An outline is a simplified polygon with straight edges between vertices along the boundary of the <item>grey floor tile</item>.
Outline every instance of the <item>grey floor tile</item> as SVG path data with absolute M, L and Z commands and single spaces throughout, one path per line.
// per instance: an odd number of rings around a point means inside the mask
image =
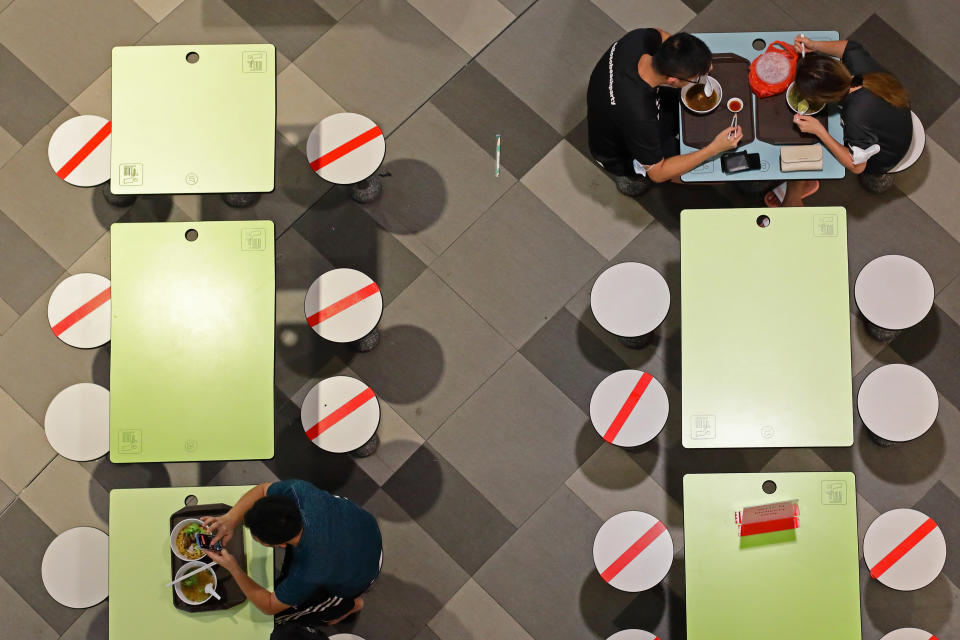
M 3 71 L 5 87 L 17 87 L 17 90 L 6 90 L 0 93 L 0 125 L 21 145 L 26 144 L 49 120 L 66 107 L 66 102 L 39 78 L 18 58 L 8 49 L 0 43 L 0 67 Z
M 589 415 L 590 399 L 597 385 L 606 377 L 612 373 L 629 367 L 594 334 L 566 309 L 560 309 L 520 350 L 521 354 L 555 385 L 567 395 L 585 414 Z
M 932 137 L 938 144 L 952 155 L 954 159 L 960 160 L 960 100 L 958 100 L 933 123 L 924 123 L 928 140 Z
M 874 0 L 852 0 L 842 3 L 835 3 L 828 0 L 774 0 L 777 6 L 797 21 L 800 28 L 811 29 L 815 27 L 834 30 L 838 31 L 841 38 L 845 38 L 858 27 L 873 13 L 885 3 Z M 820 18 L 830 16 L 826 22 Z
M 685 26 L 684 30 L 691 33 L 791 30 L 798 29 L 803 25 L 772 2 L 761 0 L 713 0 L 703 7 L 691 6 L 699 14 Z M 688 6 L 692 4 L 691 0 L 687 2 Z
M 377 432 L 380 444 L 375 453 L 368 457 L 356 459 L 357 465 L 362 469 L 381 487 L 396 473 L 421 446 L 424 440 L 393 408 L 390 404 L 381 399 L 381 417 Z
M 911 108 L 924 123 L 933 123 L 960 98 L 960 85 L 925 54 L 929 43 L 936 40 L 937 36 L 927 30 L 922 43 L 898 30 L 876 14 L 870 17 L 848 37 L 859 42 L 885 67 L 901 81 L 911 95 Z M 945 21 L 935 17 L 932 13 L 933 22 L 939 22 L 938 28 L 950 28 Z M 917 33 L 925 29 L 913 27 L 910 31 Z M 901 29 L 908 24 L 902 21 L 897 24 Z M 937 46 L 941 52 L 946 51 L 942 46 Z M 946 18 L 955 22 L 956 17 Z M 948 54 L 948 59 L 952 59 L 952 54 Z M 932 92 L 929 87 L 937 87 Z M 960 75 L 953 71 L 959 80 Z
M 14 137 L 1 126 L 0 127 L 0 168 L 23 146 Z
M 134 3 L 127 0 L 105 0 L 94 3 L 79 3 L 68 0 L 28 0 L 13 2 L 0 16 L 0 40 L 65 100 L 72 100 L 110 66 L 111 50 L 113 46 L 132 45 L 155 25 L 154 20 Z M 36 38 L 39 33 L 45 34 L 45 38 Z
M 296 146 L 304 155 L 305 163 L 306 143 L 310 132 L 322 119 L 345 110 L 294 64 L 290 64 L 277 76 L 277 129 L 291 145 Z
M 565 134 L 586 115 L 586 88 L 590 73 L 606 49 L 624 33 L 623 29 L 589 0 L 539 0 L 480 54 L 478 61 L 560 133 Z
M 295 61 L 300 68 L 347 110 L 362 113 L 376 122 L 388 134 L 424 102 L 467 61 L 468 56 L 422 15 L 407 3 L 364 0 Z M 377 78 L 376 82 L 359 81 L 371 77 Z
M 957 14 L 955 4 L 950 0 L 934 0 L 918 5 L 907 0 L 888 0 L 880 3 L 876 8 L 877 15 L 894 28 L 902 36 L 955 80 L 960 82 L 960 74 L 957 70 L 955 52 L 948 44 L 951 35 L 960 29 L 960 18 Z
M 0 451 L 0 480 L 17 493 L 24 489 L 56 455 L 46 439 L 42 426 L 35 421 L 4 391 L 0 388 L 0 440 L 6 444 Z
M 415 636 L 414 640 L 441 640 L 429 627 L 425 627 Z
M 0 295 L 18 313 L 24 313 L 30 306 L 63 272 L 63 268 L 55 261 L 0 210 L 0 253 L 3 257 L 4 267 L 0 274 Z
M 16 499 L 16 495 L 7 485 L 0 481 L 0 513 L 12 502 Z
M 960 406 L 960 373 L 956 366 L 956 354 L 960 353 L 960 326 L 935 304 L 929 315 L 919 324 L 899 336 L 891 345 L 900 357 L 907 363 L 915 366 L 926 372 L 941 394 L 946 397 L 956 406 Z
M 223 467 L 209 482 L 211 486 L 215 485 L 230 486 L 255 485 L 264 482 L 273 482 L 279 480 L 275 474 L 260 461 L 229 461 Z
M 386 305 L 418 277 L 425 267 L 422 261 L 379 225 L 357 204 L 351 200 L 346 190 L 342 188 L 334 188 L 329 191 L 306 212 L 295 224 L 297 231 L 317 249 L 335 268 L 348 267 L 363 271 L 377 283 L 381 291 Z
M 46 524 L 21 501 L 17 499 L 0 517 L 0 576 L 51 627 L 59 634 L 64 633 L 81 614 L 82 610 L 67 608 L 51 598 L 43 585 L 41 574 L 41 565 L 43 554 L 55 535 Z
M 342 19 L 345 15 L 359 4 L 361 0 L 314 0 L 319 5 L 337 20 Z
M 960 163 L 933 139 L 928 137 L 922 154 L 915 164 L 896 178 L 897 187 L 941 226 L 955 239 L 960 240 L 960 219 L 951 203 L 960 198 L 960 186 L 955 179 L 960 171 Z
M 0 336 L 11 326 L 15 323 L 19 316 L 15 310 L 0 297 Z
M 651 26 L 655 22 L 657 27 L 671 33 L 682 31 L 684 26 L 697 14 L 681 0 L 591 0 L 622 27 L 627 30 Z M 656 15 L 656 20 L 651 22 L 651 15 Z
M 471 578 L 430 622 L 430 627 L 443 640 L 478 640 L 495 637 L 499 640 L 532 640 L 531 636 L 488 594 Z
M 495 135 L 501 134 L 501 165 L 518 177 L 523 175 L 547 153 L 560 139 L 559 134 L 533 110 L 498 80 L 477 61 L 472 61 L 446 84 L 430 101 L 493 158 L 495 151 Z
M 20 499 L 35 513 L 57 534 L 76 526 L 88 526 L 107 531 L 109 526 L 109 495 L 102 485 L 91 476 L 88 470 L 79 463 L 58 456 L 20 493 Z
M 84 610 L 82 614 L 60 638 L 62 640 L 108 640 L 109 614 L 108 601 L 104 601 L 89 609 Z
M 383 487 L 384 491 L 412 517 L 469 574 L 473 574 L 517 529 L 474 487 L 448 462 L 428 445 L 419 448 Z
M 520 15 L 524 11 L 537 0 L 501 0 L 504 5 L 516 15 Z
M 516 17 L 505 6 L 496 0 L 408 0 L 411 4 L 471 56 L 475 56 Z
M 371 351 L 355 355 L 350 366 L 423 437 L 427 438 L 511 356 L 513 348 L 431 271 L 427 270 L 386 309 L 380 324 L 381 343 Z
M 518 353 L 485 384 L 429 439 L 429 443 L 515 525 L 519 526 L 598 448 L 601 442 L 584 414 L 525 359 Z
M 935 300 L 936 304 L 956 322 L 960 325 L 960 276 L 938 294 Z
M 226 4 L 259 32 L 268 41 L 274 44 L 288 59 L 293 60 L 335 24 L 336 20 L 313 0 L 290 0 L 280 3 L 265 3 L 254 0 L 225 0 Z
M 39 640 L 55 640 L 60 636 L 6 581 L 0 578 L 0 612 L 6 629 L 14 632 L 21 637 Z
M 515 345 L 524 344 L 603 263 L 602 257 L 522 185 L 516 185 L 493 206 L 433 264 L 432 268 L 487 320 Z
M 960 538 L 960 497 L 941 482 L 937 482 L 913 507 L 935 520 L 943 533 L 949 545 Z M 960 557 L 948 550 L 946 563 L 943 570 L 944 574 L 955 584 L 960 583 Z
M 184 1 L 182 0 L 134 0 L 141 8 L 157 22 L 161 21 L 172 11 Z
M 508 171 L 502 171 L 500 178 L 494 176 L 494 164 L 487 153 L 432 104 L 427 103 L 390 136 L 383 169 L 391 175 L 380 198 L 365 207 L 373 218 L 402 241 L 406 236 L 413 236 L 436 256 L 442 253 L 491 205 L 516 181 Z M 443 140 L 445 144 L 437 145 L 436 140 Z

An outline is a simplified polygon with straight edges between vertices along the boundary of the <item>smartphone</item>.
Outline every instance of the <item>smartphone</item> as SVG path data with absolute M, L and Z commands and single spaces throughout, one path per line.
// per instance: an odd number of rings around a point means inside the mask
M 724 173 L 731 174 L 749 170 L 757 170 L 761 168 L 761 163 L 759 153 L 749 153 L 745 151 L 740 152 L 726 153 L 721 156 L 721 168 Z
M 214 536 L 210 534 L 205 534 L 199 533 L 195 535 L 195 540 L 198 547 L 205 550 L 212 550 L 216 552 L 222 551 L 222 545 L 219 540 L 215 545 L 211 546 L 211 541 L 213 540 Z

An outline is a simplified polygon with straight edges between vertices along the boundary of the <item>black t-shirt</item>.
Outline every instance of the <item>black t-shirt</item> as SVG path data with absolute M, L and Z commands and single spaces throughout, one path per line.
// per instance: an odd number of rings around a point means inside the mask
M 659 30 L 650 28 L 631 31 L 611 46 L 599 61 L 591 74 L 587 92 L 588 114 L 588 136 L 591 153 L 607 170 L 620 175 L 634 174 L 633 159 L 644 165 L 656 164 L 665 157 L 676 154 L 676 141 L 672 139 L 678 129 L 677 119 L 679 91 L 666 87 L 651 87 L 638 74 L 637 63 L 644 54 L 655 55 L 662 42 Z
M 865 171 L 872 174 L 884 173 L 896 165 L 906 154 L 912 139 L 912 119 L 909 109 L 895 107 L 864 87 L 847 95 L 839 104 L 844 130 L 844 145 L 855 146 L 865 150 L 874 144 L 880 145 L 880 151 L 868 159 Z M 849 40 L 841 60 L 851 74 L 858 75 L 886 71 L 860 44 Z

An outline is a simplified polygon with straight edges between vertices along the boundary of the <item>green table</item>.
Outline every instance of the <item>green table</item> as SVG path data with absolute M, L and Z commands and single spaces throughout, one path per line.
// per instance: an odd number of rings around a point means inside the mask
M 112 311 L 111 341 L 110 459 L 114 462 L 189 461 L 272 458 L 274 433 L 273 401 L 275 277 L 273 222 L 266 221 L 151 223 L 115 223 L 111 228 Z
M 116 194 L 268 192 L 274 189 L 276 94 L 275 47 L 269 44 L 236 44 L 114 47 L 112 58 L 112 108 L 111 191 Z
M 853 444 L 850 321 L 845 209 L 838 207 L 812 207 L 793 209 L 769 209 L 686 210 L 681 213 L 681 294 L 683 421 L 682 442 L 688 448 L 849 446 Z M 757 224 L 763 215 L 769 217 L 769 227 Z
M 109 606 L 109 634 L 111 638 L 136 638 L 140 640 L 169 640 L 177 638 L 228 638 L 232 640 L 266 640 L 274 627 L 273 617 L 262 613 L 249 601 L 228 610 L 190 613 L 178 610 L 172 604 L 171 588 L 162 586 L 171 580 L 171 556 L 169 544 L 169 520 L 172 513 L 183 507 L 186 496 L 195 495 L 200 504 L 221 503 L 234 504 L 251 486 L 223 486 L 217 487 L 134 489 L 113 490 L 110 494 Z M 267 589 L 273 589 L 273 550 L 253 541 L 249 531 L 243 529 L 248 575 Z
M 835 640 L 861 640 L 855 479 L 852 473 L 832 472 L 828 473 L 686 474 L 683 485 L 687 628 L 688 640 L 809 640 L 814 637 Z M 796 500 L 799 507 L 799 529 L 739 537 L 734 513 L 747 507 L 786 500 Z M 776 492 L 768 496 L 761 487 L 769 479 L 776 484 Z

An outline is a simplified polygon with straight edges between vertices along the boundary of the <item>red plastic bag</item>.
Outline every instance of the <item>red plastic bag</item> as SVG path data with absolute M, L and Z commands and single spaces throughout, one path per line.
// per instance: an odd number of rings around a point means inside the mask
M 750 66 L 749 75 L 749 83 L 752 90 L 758 98 L 762 98 L 784 93 L 795 77 L 797 64 L 797 53 L 791 45 L 781 41 L 774 41 L 767 47 L 766 51 L 753 60 Z

